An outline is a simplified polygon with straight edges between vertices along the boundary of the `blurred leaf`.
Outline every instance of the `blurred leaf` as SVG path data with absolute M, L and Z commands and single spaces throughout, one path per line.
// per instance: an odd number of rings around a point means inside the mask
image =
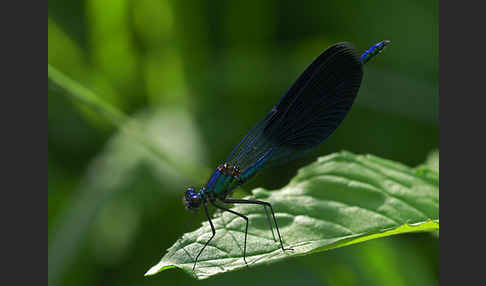
M 256 189 L 250 198 L 270 202 L 277 213 L 277 219 L 285 246 L 295 250 L 283 252 L 279 244 L 273 241 L 261 206 L 247 205 L 236 205 L 233 210 L 249 216 L 250 222 L 247 249 L 247 260 L 250 266 L 278 261 L 290 256 L 299 256 L 331 249 L 390 235 L 421 231 L 433 231 L 439 228 L 439 207 L 438 176 L 431 176 L 423 171 L 425 167 L 416 170 L 395 162 L 368 155 L 357 155 L 347 152 L 342 152 L 319 158 L 315 163 L 301 169 L 287 186 L 278 191 L 269 192 L 263 189 Z M 145 275 L 152 275 L 164 270 L 177 267 L 200 279 L 246 267 L 243 259 L 244 221 L 226 212 L 213 220 L 216 230 L 216 236 L 201 255 L 194 273 L 192 269 L 195 256 L 203 245 L 211 236 L 211 229 L 207 221 L 197 230 L 185 235 L 171 247 L 159 263 L 149 270 Z
M 62 88 L 67 91 L 66 93 L 74 98 L 79 101 L 85 104 L 95 111 L 99 113 L 110 121 L 113 125 L 120 127 L 128 118 L 125 114 L 107 102 L 103 100 L 90 90 L 73 80 L 49 64 L 48 65 L 48 79 L 52 80 L 56 85 Z
M 82 51 L 76 44 L 52 19 L 48 17 L 48 63 L 53 64 L 64 69 L 69 69 L 73 75 L 79 76 L 83 74 L 85 69 L 85 60 Z
M 90 165 L 70 203 L 69 208 L 65 207 L 66 211 L 59 215 L 58 223 L 50 230 L 49 259 L 49 285 L 55 285 L 67 265 L 71 263 L 80 245 L 93 222 L 96 230 L 93 235 L 96 239 L 98 249 L 103 247 L 105 252 L 95 252 L 104 254 L 110 252 L 113 257 L 115 252 L 121 252 L 128 244 L 136 229 L 140 210 L 134 207 L 133 201 L 128 205 L 112 203 L 120 192 L 126 191 L 134 192 L 145 186 L 131 186 L 139 174 L 137 170 L 143 169 L 143 173 L 152 172 L 153 177 L 157 179 L 157 190 L 164 192 L 182 192 L 182 188 L 187 182 L 173 167 L 133 140 L 130 134 L 120 132 L 110 139 L 103 151 Z M 187 111 L 163 109 L 156 112 L 144 112 L 133 119 L 143 125 L 151 135 L 156 148 L 173 150 L 174 154 L 190 156 L 195 162 L 204 162 L 205 158 L 201 155 L 206 153 L 199 136 L 194 122 Z M 165 136 L 170 129 L 172 136 Z M 149 200 L 154 200 L 153 196 L 148 196 Z M 95 219 L 101 210 L 101 216 Z M 131 125 L 134 120 L 126 124 Z M 180 127 L 173 130 L 173 126 Z M 146 209 L 149 203 L 145 202 Z
M 87 14 L 87 18 L 90 30 L 92 53 L 93 60 L 96 65 L 110 80 L 117 88 L 126 88 L 135 83 L 137 76 L 137 67 L 139 63 L 138 55 L 131 28 L 130 14 L 131 10 L 131 3 L 127 0 L 107 0 L 103 1 L 91 0 L 86 0 Z
M 186 81 L 182 66 L 183 62 L 177 50 L 164 47 L 165 48 L 160 47 L 156 52 L 148 53 L 145 59 L 144 64 L 145 77 L 147 93 L 151 105 L 154 106 L 158 105 L 163 106 L 173 105 L 178 106 L 189 106 L 188 90 Z
M 157 46 L 164 44 L 167 42 L 173 32 L 174 20 L 174 12 L 168 0 L 155 1 L 147 0 L 140 0 L 132 3 L 133 7 L 131 8 L 133 15 L 133 23 L 136 33 L 138 34 L 145 44 Z
M 56 103 L 61 103 L 53 97 L 53 93 L 57 93 L 60 89 L 55 87 L 63 86 L 58 82 L 60 81 L 73 87 L 73 84 L 68 82 L 69 80 L 68 76 L 89 84 L 90 88 L 98 91 L 102 100 L 116 106 L 120 106 L 122 102 L 119 99 L 105 75 L 94 69 L 87 63 L 86 51 L 84 51 L 50 18 L 48 18 L 48 67 L 49 79 L 53 82 L 48 82 L 49 92 L 49 115 L 59 113 Z M 107 129 L 107 122 L 100 119 L 92 108 L 90 109 L 78 102 L 74 101 L 74 106 L 76 106 L 85 119 L 98 129 Z M 63 122 L 63 125 L 71 127 L 69 123 Z M 49 121 L 49 127 L 56 124 Z M 68 107 L 62 111 L 70 112 Z M 63 70 L 62 75 L 57 69 Z M 90 92 L 84 91 L 85 95 Z M 76 89 L 80 90 L 79 85 Z
M 50 65 L 48 63 L 48 78 L 60 87 L 66 90 L 66 94 L 71 96 L 93 110 L 97 112 L 129 136 L 133 140 L 147 148 L 160 159 L 164 160 L 180 173 L 193 180 L 197 181 L 202 178 L 203 174 L 208 173 L 207 169 L 191 161 L 191 157 L 181 156 L 175 156 L 173 151 L 165 148 L 161 145 L 153 141 L 157 138 L 142 124 L 124 114 L 123 112 L 99 97 L 93 92 L 65 75 Z

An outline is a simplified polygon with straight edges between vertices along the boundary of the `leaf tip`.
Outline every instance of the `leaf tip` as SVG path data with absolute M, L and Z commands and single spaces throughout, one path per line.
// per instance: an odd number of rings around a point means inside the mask
M 156 274 L 158 271 L 158 267 L 156 266 L 158 265 L 154 266 L 147 271 L 144 275 L 145 276 L 150 276 Z
M 160 272 L 169 269 L 177 267 L 174 265 L 161 265 L 160 263 L 150 268 L 144 275 L 145 276 L 151 276 L 156 274 Z

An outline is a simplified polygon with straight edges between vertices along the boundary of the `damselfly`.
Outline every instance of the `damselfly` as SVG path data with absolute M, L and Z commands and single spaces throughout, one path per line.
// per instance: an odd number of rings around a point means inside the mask
M 349 43 L 339 43 L 330 47 L 314 60 L 306 69 L 283 96 L 275 107 L 247 133 L 231 153 L 225 162 L 218 167 L 205 186 L 198 191 L 191 187 L 186 190 L 184 197 L 184 203 L 187 210 L 196 211 L 202 206 L 211 227 L 212 235 L 206 242 L 197 255 L 193 267 L 193 271 L 199 257 L 216 233 L 215 229 L 208 211 L 208 203 L 223 211 L 227 211 L 244 219 L 246 223 L 243 253 L 243 259 L 247 266 L 246 255 L 246 247 L 248 227 L 248 217 L 218 204 L 218 201 L 229 204 L 255 204 L 263 206 L 275 241 L 275 237 L 267 208 L 270 210 L 282 250 L 292 250 L 284 247 L 273 208 L 270 203 L 257 200 L 238 199 L 230 198 L 233 190 L 247 181 L 262 169 L 289 161 L 301 156 L 319 145 L 332 134 L 344 118 L 352 105 L 359 90 L 363 74 L 363 65 L 380 52 L 391 42 L 383 41 L 374 45 L 360 56 L 354 47 Z

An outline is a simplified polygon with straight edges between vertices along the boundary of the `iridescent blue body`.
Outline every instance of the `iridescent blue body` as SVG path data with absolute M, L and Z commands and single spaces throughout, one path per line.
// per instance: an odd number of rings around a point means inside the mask
M 219 165 L 216 170 L 210 178 L 205 186 L 204 186 L 196 193 L 192 188 L 190 191 L 190 197 L 197 197 L 203 199 L 224 199 L 230 195 L 234 189 L 245 182 L 259 171 L 270 157 L 271 151 L 269 151 L 252 165 L 245 169 L 245 170 L 242 174 L 237 165 L 228 165 L 227 163 Z
M 373 57 L 381 52 L 384 48 L 384 47 L 390 43 L 390 41 L 386 40 L 375 44 L 363 53 L 360 58 L 363 64 L 367 62 Z
M 338 43 L 328 48 L 311 63 L 282 97 L 275 107 L 247 133 L 231 153 L 224 164 L 219 165 L 206 184 L 198 191 L 188 187 L 183 201 L 188 210 L 196 211 L 203 206 L 212 230 L 213 235 L 206 243 L 196 257 L 193 270 L 201 253 L 215 235 L 215 229 L 211 221 L 207 207 L 208 202 L 218 209 L 230 212 L 246 220 L 245 240 L 243 258 L 246 264 L 246 241 L 248 226 L 248 217 L 226 208 L 218 205 L 217 201 L 232 204 L 237 203 L 263 205 L 273 234 L 273 228 L 267 211 L 267 207 L 271 211 L 282 250 L 289 250 L 284 248 L 273 209 L 270 203 L 261 201 L 229 198 L 234 189 L 247 181 L 261 170 L 272 166 L 290 161 L 302 156 L 319 145 L 333 133 L 345 117 L 356 97 L 361 83 L 363 72 L 363 65 L 380 52 L 391 41 L 383 41 L 374 45 L 360 56 L 350 43 Z

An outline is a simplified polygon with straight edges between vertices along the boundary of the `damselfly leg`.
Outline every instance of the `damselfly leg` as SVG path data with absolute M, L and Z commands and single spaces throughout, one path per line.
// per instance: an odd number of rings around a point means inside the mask
M 211 220 L 207 207 L 207 202 L 208 201 L 204 200 L 203 204 L 205 212 L 206 215 L 211 227 L 212 232 L 212 236 L 210 238 L 205 244 L 196 257 L 193 267 L 193 272 L 194 270 L 196 265 L 199 257 L 210 241 L 212 240 L 216 233 L 215 228 Z
M 228 198 L 221 200 L 225 203 L 232 204 L 254 204 L 263 205 L 265 209 L 268 207 L 270 208 L 275 225 L 279 239 L 281 246 L 281 247 L 283 251 L 290 250 L 294 250 L 291 248 L 284 248 L 281 236 L 279 230 L 278 226 L 273 209 L 271 204 L 267 202 L 255 200 L 235 199 Z
M 246 223 L 245 234 L 244 244 L 243 255 L 243 259 L 247 267 L 248 267 L 248 264 L 246 260 L 246 249 L 247 241 L 248 225 L 248 221 L 249 223 L 248 217 L 232 210 L 226 208 L 218 205 L 213 201 L 211 201 L 212 205 L 219 209 L 224 210 L 222 211 L 227 211 L 241 217 L 241 218 L 245 219 Z

